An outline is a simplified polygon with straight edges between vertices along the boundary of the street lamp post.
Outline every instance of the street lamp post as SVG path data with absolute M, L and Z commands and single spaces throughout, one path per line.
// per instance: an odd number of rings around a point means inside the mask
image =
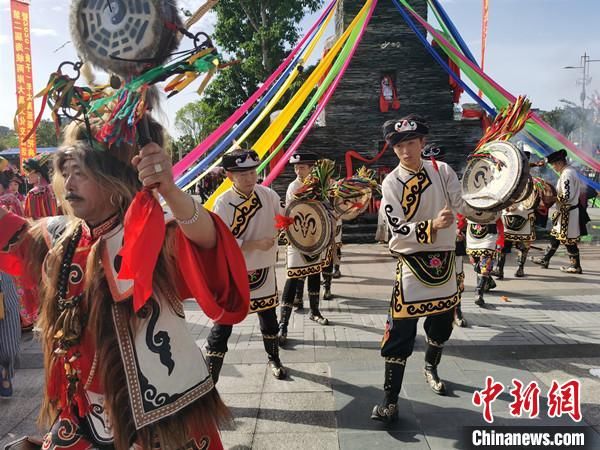
M 585 52 L 583 56 L 581 56 L 581 61 L 580 66 L 566 66 L 562 69 L 583 69 L 583 78 L 577 81 L 582 84 L 582 91 L 580 95 L 581 104 L 582 112 L 582 120 L 584 119 L 585 113 L 585 101 L 587 97 L 586 86 L 591 82 L 591 78 L 589 76 L 589 67 L 590 63 L 595 62 L 600 62 L 600 59 L 593 59 Z M 584 141 L 584 126 L 583 122 L 581 126 L 580 139 L 580 147 L 583 147 Z

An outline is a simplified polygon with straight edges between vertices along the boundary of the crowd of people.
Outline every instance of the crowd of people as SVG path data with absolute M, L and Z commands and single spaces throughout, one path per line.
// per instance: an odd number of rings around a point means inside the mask
M 273 190 L 258 183 L 259 156 L 252 150 L 235 150 L 223 157 L 222 170 L 233 186 L 218 197 L 211 213 L 189 194 L 179 190 L 172 179 L 171 158 L 163 148 L 163 131 L 158 123 L 150 121 L 152 143 L 142 146 L 117 143 L 98 151 L 88 128 L 75 122 L 68 126 L 61 146 L 52 159 L 44 154 L 22 163 L 31 189 L 25 193 L 23 177 L 9 167 L 0 174 L 0 286 L 3 298 L 0 319 L 0 396 L 10 397 L 21 331 L 37 325 L 44 350 L 46 382 L 39 422 L 48 429 L 43 446 L 48 449 L 94 448 L 111 445 L 117 448 L 222 448 L 218 429 L 230 416 L 216 389 L 232 329 L 252 312 L 258 316 L 267 362 L 276 380 L 288 377 L 279 348 L 285 349 L 291 313 L 303 308 L 302 291 L 306 280 L 311 320 L 324 327 L 330 322 L 320 311 L 320 302 L 332 299 L 331 279 L 340 276 L 341 222 L 324 190 L 306 191 L 310 182 L 319 187 L 329 184 L 315 168 L 320 156 L 301 150 L 289 160 L 297 177 L 289 186 L 284 200 Z M 527 252 L 535 237 L 533 212 L 518 202 L 484 223 L 471 221 L 474 210 L 465 203 L 457 175 L 447 163 L 430 158 L 434 149 L 425 146 L 430 125 L 420 116 L 412 115 L 383 124 L 383 137 L 400 161 L 382 183 L 381 214 L 389 231 L 389 249 L 397 261 L 388 316 L 382 339 L 381 354 L 385 362 L 383 398 L 371 411 L 371 419 L 388 423 L 398 419 L 398 401 L 407 360 L 413 352 L 419 318 L 424 320 L 426 339 L 424 378 L 434 393 L 444 396 L 446 389 L 437 369 L 454 326 L 466 326 L 460 307 L 464 284 L 463 257 L 468 255 L 477 274 L 476 305 L 485 306 L 484 293 L 493 287 L 493 275 L 502 280 L 506 253 L 513 247 L 519 250 L 517 277 L 523 277 Z M 582 272 L 577 242 L 581 232 L 578 205 L 581 186 L 563 150 L 549 156 L 548 161 L 560 174 L 557 189 L 557 208 L 550 244 L 543 257 L 531 260 L 545 268 L 559 245 L 565 245 L 572 263 L 562 270 L 575 274 Z M 288 240 L 285 251 L 285 279 L 280 296 L 275 272 L 279 234 L 294 222 L 284 211 L 300 197 L 321 205 L 332 228 L 325 247 L 315 254 Z M 213 322 L 203 356 L 186 326 L 181 301 L 192 297 Z M 153 214 L 150 203 L 144 204 L 140 217 L 127 212 L 151 188 L 165 201 L 165 210 Z M 142 242 L 145 258 L 131 258 L 131 239 L 150 229 L 152 239 Z

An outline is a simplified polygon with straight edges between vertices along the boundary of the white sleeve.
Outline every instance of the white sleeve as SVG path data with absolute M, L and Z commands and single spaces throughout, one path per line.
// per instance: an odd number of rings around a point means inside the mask
M 231 230 L 232 220 L 233 222 L 232 208 L 230 205 L 226 205 L 226 203 L 221 196 L 215 201 L 212 212 L 218 215 Z M 240 248 L 244 241 L 236 237 L 236 240 Z
M 562 204 L 567 205 L 577 204 L 579 199 L 578 198 L 579 194 L 577 174 L 570 170 L 569 170 L 567 174 L 559 179 L 557 197 L 557 201 Z
M 476 211 L 468 205 L 464 200 L 462 196 L 462 191 L 461 184 L 455 171 L 447 164 L 443 164 L 443 166 L 439 169 L 444 171 L 445 187 L 446 187 L 450 203 L 449 207 L 453 212 L 458 213 L 464 216 L 471 215 Z

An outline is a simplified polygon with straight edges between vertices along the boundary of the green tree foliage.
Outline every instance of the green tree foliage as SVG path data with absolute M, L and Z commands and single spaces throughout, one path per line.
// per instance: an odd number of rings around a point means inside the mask
M 181 132 L 203 139 L 238 108 L 276 68 L 288 54 L 289 50 L 298 40 L 300 31 L 299 23 L 306 14 L 315 11 L 321 4 L 323 0 L 221 0 L 215 8 L 217 19 L 216 29 L 212 37 L 220 52 L 236 62 L 233 65 L 219 73 L 207 88 L 202 99 L 193 106 L 187 105 L 177 113 L 176 125 Z M 289 100 L 291 93 L 280 100 L 282 105 Z M 198 125 L 188 129 L 188 125 L 194 119 Z M 255 132 L 263 132 L 268 122 Z M 302 81 L 307 76 L 305 72 L 298 82 Z
M 55 127 L 53 122 L 49 120 L 41 120 L 36 132 L 36 145 L 38 148 L 53 147 L 57 147 L 59 140 L 56 135 Z M 19 147 L 18 136 L 14 130 L 0 125 L 0 150 Z

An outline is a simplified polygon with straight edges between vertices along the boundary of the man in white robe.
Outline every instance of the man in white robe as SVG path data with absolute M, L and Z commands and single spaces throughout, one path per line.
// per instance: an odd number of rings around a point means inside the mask
M 424 372 L 426 380 L 435 393 L 445 395 L 445 387 L 437 373 L 437 367 L 441 359 L 444 344 L 451 335 L 454 316 L 454 309 L 459 302 L 455 268 L 455 250 L 456 232 L 454 211 L 464 212 L 464 203 L 461 197 L 461 189 L 455 172 L 446 163 L 422 160 L 421 154 L 429 129 L 424 120 L 415 114 L 401 119 L 386 122 L 383 127 L 384 138 L 399 158 L 399 165 L 384 179 L 382 207 L 391 233 L 389 247 L 392 253 L 398 257 L 398 262 L 390 309 L 382 342 L 381 355 L 385 358 L 384 401 L 373 408 L 371 419 L 390 423 L 398 418 L 397 403 L 402 384 L 407 358 L 412 354 L 419 317 L 425 317 L 424 327 L 427 337 Z
M 329 320 L 323 317 L 319 309 L 320 297 L 320 276 L 323 266 L 323 258 L 319 255 L 306 255 L 289 243 L 286 250 L 286 282 L 283 290 L 279 329 L 279 341 L 281 346 L 285 345 L 287 341 L 288 326 L 295 297 L 306 279 L 310 308 L 309 319 L 321 325 L 329 325 Z M 310 173 L 314 165 L 319 158 L 315 153 L 300 151 L 291 157 L 289 162 L 293 165 L 297 177 L 288 187 L 286 194 L 286 207 L 295 199 L 294 195 L 304 186 L 304 180 Z
M 275 272 L 277 256 L 275 217 L 283 212 L 279 195 L 270 188 L 257 184 L 257 175 L 256 168 L 260 163 L 258 155 L 252 150 L 236 150 L 224 156 L 223 166 L 229 179 L 233 182 L 233 186 L 216 199 L 213 210 L 229 226 L 243 253 L 246 265 L 250 287 L 250 313 L 257 313 L 270 368 L 275 378 L 282 379 L 286 377 L 286 371 L 279 358 L 278 327 L 276 308 L 279 304 Z M 215 323 L 207 339 L 207 357 L 211 374 L 216 384 L 227 350 L 227 343 L 232 331 L 232 326 Z
M 582 187 L 578 173 L 567 161 L 567 151 L 563 149 L 550 154 L 546 160 L 560 175 L 556 185 L 557 195 L 557 210 L 552 217 L 553 227 L 551 231 L 550 243 L 547 248 L 543 257 L 533 257 L 531 261 L 547 269 L 550 261 L 561 243 L 565 245 L 570 261 L 570 265 L 561 267 L 560 270 L 567 273 L 582 274 L 578 244 L 581 232 L 579 216 L 579 199 Z

